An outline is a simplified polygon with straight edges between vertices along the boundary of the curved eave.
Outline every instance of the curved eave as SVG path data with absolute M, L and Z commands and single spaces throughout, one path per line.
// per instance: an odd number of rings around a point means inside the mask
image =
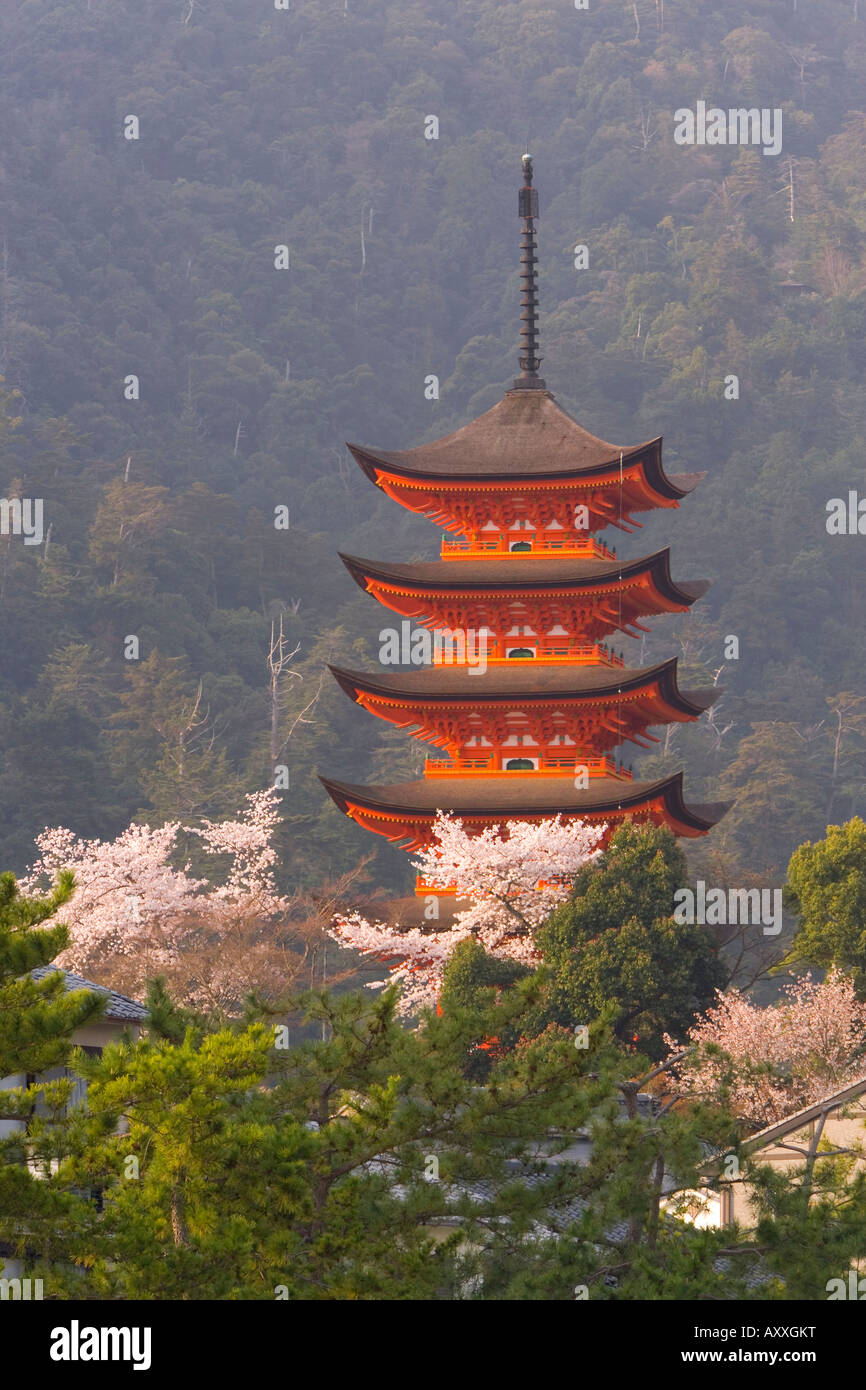
M 430 471 L 406 463 L 405 459 L 413 451 L 406 451 L 404 455 L 375 450 L 347 441 L 346 446 L 366 475 L 376 484 L 380 472 L 434 488 L 463 484 L 539 484 L 552 482 L 587 481 L 619 468 L 621 457 L 624 468 L 637 461 L 643 464 L 645 476 L 649 485 L 666 498 L 676 501 L 691 491 L 704 474 L 682 475 L 687 484 L 683 487 L 664 473 L 661 461 L 662 435 L 624 450 L 610 446 L 611 452 L 603 460 L 584 467 L 569 465 L 550 470 L 519 471 L 512 469 L 501 471 Z
M 512 556 L 502 561 L 482 561 L 483 571 L 474 568 L 469 561 L 452 562 L 440 561 L 390 565 L 340 553 L 341 559 L 358 585 L 367 593 L 372 581 L 419 593 L 456 592 L 467 596 L 503 592 L 511 594 L 592 589 L 615 582 L 646 576 L 651 579 L 662 597 L 683 608 L 688 607 L 706 592 L 710 584 L 706 579 L 675 584 L 670 573 L 670 550 L 666 549 L 626 562 L 572 562 Z M 569 575 L 569 570 L 579 566 L 582 572 Z M 549 572 L 554 562 L 557 573 Z
M 441 779 L 376 786 L 343 784 L 324 777 L 318 778 L 343 814 L 350 814 L 352 807 L 401 820 L 423 821 L 433 819 L 438 809 L 471 819 L 520 819 L 525 817 L 580 816 L 621 815 L 639 811 L 650 803 L 662 801 L 671 819 L 697 833 L 706 833 L 717 823 L 732 803 L 711 803 L 687 806 L 683 798 L 682 771 L 651 783 L 617 783 L 606 788 L 599 784 L 608 779 L 598 779 L 585 790 L 575 790 L 567 779 L 515 775 L 512 779 Z
M 457 687 L 459 676 L 455 668 L 429 667 L 413 673 L 399 672 L 384 676 L 329 666 L 329 670 L 347 695 L 354 701 L 361 695 L 399 701 L 418 706 L 432 705 L 527 704 L 545 703 L 558 705 L 569 702 L 599 702 L 648 689 L 656 683 L 662 697 L 671 708 L 689 718 L 696 718 L 712 705 L 722 692 L 716 687 L 682 692 L 677 683 L 677 657 L 651 667 L 630 671 L 612 669 L 608 683 L 580 686 L 581 674 L 591 668 L 564 668 L 574 682 L 573 686 L 548 691 L 519 683 L 520 679 L 544 669 L 544 662 L 504 668 L 489 668 L 484 672 L 473 671 L 462 692 Z M 502 678 L 506 671 L 515 675 L 513 689 L 485 689 Z M 559 673 L 563 668 L 554 668 Z
M 588 433 L 545 393 L 563 424 L 562 439 L 572 427 L 576 436 L 573 452 L 566 446 L 561 452 L 565 455 L 555 467 L 544 468 L 542 461 L 550 445 L 544 434 L 539 435 L 536 449 L 527 444 L 526 457 L 538 457 L 540 466 L 527 466 L 512 461 L 507 467 L 464 467 L 458 459 L 461 452 L 471 455 L 478 447 L 469 436 L 487 417 L 479 417 L 453 434 L 414 449 L 389 451 L 347 441 L 346 446 L 368 478 L 378 484 L 380 473 L 434 489 L 462 484 L 523 484 L 559 482 L 585 483 L 618 469 L 621 461 L 624 467 L 641 464 L 647 486 L 661 498 L 675 502 L 688 495 L 706 475 L 702 472 L 666 475 L 662 462 L 662 435 L 632 446 L 616 446 Z M 591 463 L 580 464 L 576 459 L 577 453 L 588 448 L 595 456 Z M 431 452 L 440 454 L 435 464 L 429 461 Z M 446 455 L 450 450 L 455 457 L 449 467 Z M 506 442 L 510 439 L 507 423 L 502 437 Z M 506 405 L 507 397 L 489 415 Z M 488 441 L 484 452 L 492 452 Z
M 663 475 L 664 483 L 669 489 L 668 495 L 677 500 L 686 496 L 694 490 L 703 480 L 707 475 L 705 470 L 696 472 L 671 475 Z M 663 490 L 661 480 L 657 485 L 659 491 Z

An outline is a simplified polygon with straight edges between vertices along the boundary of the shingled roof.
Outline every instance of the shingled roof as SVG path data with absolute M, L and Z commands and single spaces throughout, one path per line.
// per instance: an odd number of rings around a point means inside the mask
M 376 811 L 432 817 L 439 809 L 464 816 L 520 818 L 530 815 L 600 815 L 607 812 L 637 810 L 649 801 L 662 797 L 675 818 L 700 830 L 708 830 L 720 819 L 731 803 L 684 804 L 681 773 L 651 782 L 626 782 L 612 777 L 591 778 L 588 788 L 576 788 L 570 778 L 540 775 L 529 777 L 503 775 L 487 777 L 422 779 L 395 784 L 366 786 L 342 783 L 319 777 L 339 809 L 345 812 L 351 803 Z
M 407 450 L 387 451 L 350 443 L 348 447 L 363 470 L 375 480 L 376 467 L 417 479 L 439 480 L 451 477 L 467 481 L 504 481 L 522 477 L 540 480 L 603 472 L 638 459 L 643 461 L 648 482 L 663 496 L 677 501 L 695 487 L 705 474 L 697 473 L 667 477 L 662 469 L 660 437 L 636 445 L 622 446 L 607 442 L 589 433 L 556 402 L 551 392 L 544 390 L 511 390 L 488 411 L 446 437 Z
M 522 700 L 596 700 L 639 691 L 658 681 L 663 697 L 683 713 L 697 716 L 710 707 L 722 692 L 716 687 L 681 692 L 676 679 L 677 658 L 671 658 L 648 668 L 618 668 L 601 665 L 589 666 L 523 661 L 505 665 L 490 665 L 484 670 L 447 664 L 430 666 L 423 669 L 382 674 L 346 670 L 335 666 L 328 667 L 345 692 L 354 699 L 357 691 L 420 703 L 446 703 L 458 700 L 471 700 L 473 704 L 489 702 L 513 703 Z
M 559 556 L 555 557 L 513 554 L 501 560 L 426 561 L 405 563 L 375 561 L 340 553 L 340 557 L 360 587 L 366 591 L 368 578 L 414 590 L 470 592 L 491 591 L 515 594 L 532 591 L 586 589 L 605 583 L 616 583 L 646 574 L 651 577 L 661 595 L 678 604 L 689 605 L 706 592 L 710 582 L 705 580 L 675 583 L 671 577 L 669 547 L 648 555 L 629 560 Z
M 33 979 L 40 980 L 56 973 L 64 975 L 64 987 L 67 992 L 86 990 L 108 996 L 108 1003 L 103 1018 L 133 1022 L 142 1022 L 148 1018 L 148 1011 L 144 1005 L 116 991 L 53 965 L 48 965 L 36 968 L 30 972 Z

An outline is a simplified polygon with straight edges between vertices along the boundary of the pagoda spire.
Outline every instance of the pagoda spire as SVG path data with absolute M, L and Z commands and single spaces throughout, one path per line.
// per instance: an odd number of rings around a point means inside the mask
M 521 235 L 521 349 L 519 360 L 522 375 L 514 381 L 514 389 L 531 389 L 546 390 L 546 383 L 538 374 L 542 358 L 538 352 L 538 317 L 535 226 L 535 220 L 538 216 L 538 194 L 532 183 L 533 175 L 532 156 L 524 153 L 522 160 L 524 182 L 519 191 L 519 215 L 523 223 Z

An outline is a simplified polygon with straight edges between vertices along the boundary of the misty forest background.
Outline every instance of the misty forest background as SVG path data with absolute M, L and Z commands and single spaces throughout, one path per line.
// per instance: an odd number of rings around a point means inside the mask
M 343 441 L 406 448 L 455 429 L 496 402 L 517 371 L 520 153 L 532 149 L 541 201 L 539 236 L 543 374 L 562 405 L 599 436 L 626 445 L 663 433 L 667 472 L 706 470 L 707 478 L 679 509 L 648 518 L 642 534 L 612 538 L 621 556 L 671 544 L 674 577 L 714 581 L 691 615 L 658 622 L 642 644 L 616 640 L 632 662 L 681 655 L 681 685 L 723 684 L 713 721 L 674 732 L 633 764 L 647 778 L 684 766 L 689 801 L 736 798 L 736 806 L 691 859 L 718 884 L 780 883 L 793 848 L 865 808 L 863 537 L 828 535 L 826 501 L 866 487 L 866 17 L 855 0 L 595 1 L 582 13 L 568 0 L 293 0 L 287 13 L 262 0 L 9 0 L 0 14 L 0 368 L 5 378 L 0 495 L 43 497 L 50 544 L 0 536 L 0 867 L 23 871 L 42 827 L 64 823 L 84 836 L 115 836 L 136 816 L 154 820 L 235 814 L 243 794 L 271 781 L 268 649 L 273 619 L 299 649 L 286 685 L 281 738 L 318 690 L 324 661 L 373 665 L 389 615 L 354 586 L 336 551 L 396 559 L 436 557 L 440 533 L 376 492 L 349 457 Z M 307 722 L 297 722 L 283 758 L 291 772 L 279 853 L 287 885 L 333 880 L 373 850 L 369 884 L 389 893 L 410 888 L 407 856 L 343 819 L 318 784 L 317 771 L 360 783 L 418 776 L 426 748 L 355 709 L 328 677 Z M 697 101 L 784 109 L 784 151 L 675 146 L 673 112 Z M 205 723 L 183 733 L 200 680 Z M 125 635 L 139 635 L 141 661 L 124 660 Z M 424 399 L 426 374 L 440 376 L 441 400 Z M 127 374 L 139 375 L 141 400 L 123 399 Z M 123 139 L 124 117 L 139 116 L 140 140 Z M 290 246 L 290 270 L 273 269 L 278 243 Z M 440 117 L 439 141 L 424 140 L 426 115 Z M 273 528 L 277 505 L 290 507 L 290 530 Z M 723 398 L 727 375 L 739 376 L 740 400 Z M 574 269 L 575 245 L 589 247 L 589 270 Z M 739 660 L 724 660 L 726 636 L 739 637 Z

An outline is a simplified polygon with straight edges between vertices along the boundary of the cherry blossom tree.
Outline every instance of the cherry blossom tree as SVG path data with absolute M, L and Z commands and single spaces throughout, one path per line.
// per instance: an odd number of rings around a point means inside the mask
M 71 870 L 75 877 L 75 890 L 62 915 L 70 928 L 72 943 L 58 960 L 63 967 L 86 973 L 109 957 L 143 958 L 147 968 L 159 969 L 175 958 L 179 942 L 165 927 L 191 908 L 195 897 L 207 887 L 203 880 L 194 879 L 185 868 L 173 868 L 171 858 L 176 851 L 181 824 L 174 822 L 158 827 L 133 824 L 113 841 L 80 838 L 65 828 L 46 829 L 35 839 L 39 857 L 23 880 L 24 893 L 33 894 L 55 879 L 60 871 Z
M 60 870 L 73 870 L 76 890 L 60 915 L 69 926 L 72 943 L 57 960 L 61 966 L 122 989 L 139 990 L 153 974 L 164 973 L 181 1003 L 231 1011 L 250 990 L 271 995 L 283 993 L 298 973 L 313 935 L 321 934 L 334 908 L 326 894 L 327 915 L 300 894 L 286 900 L 274 880 L 277 855 L 273 842 L 279 818 L 278 793 L 272 788 L 249 795 L 237 819 L 186 827 L 176 821 L 156 828 L 134 823 L 113 841 L 80 838 L 64 828 L 45 830 L 36 840 L 39 857 L 22 883 L 22 892 L 33 893 L 55 881 Z M 207 877 L 195 877 L 180 851 L 182 831 L 199 848 L 210 870 Z
M 717 1095 L 722 1087 L 728 1088 L 730 1104 L 736 1113 L 760 1127 L 798 1111 L 865 1073 L 866 1065 L 866 1004 L 857 1002 L 853 979 L 833 969 L 821 983 L 806 975 L 786 986 L 780 1002 L 762 1009 L 737 990 L 717 993 L 718 1003 L 688 1032 L 691 1045 L 677 1066 L 679 1090 L 685 1095 Z M 683 1051 L 679 1044 L 669 1036 L 664 1038 L 674 1055 Z
M 606 827 L 564 822 L 560 816 L 539 822 L 513 821 L 474 834 L 464 829 L 463 822 L 441 811 L 436 814 L 433 844 L 421 851 L 414 863 L 431 894 L 453 894 L 457 900 L 469 899 L 469 906 L 456 912 L 448 929 L 429 931 L 370 921 L 357 912 L 335 916 L 329 933 L 343 945 L 383 961 L 391 961 L 391 981 L 401 984 L 400 1012 L 407 1015 L 436 1002 L 444 969 L 456 946 L 472 935 L 494 956 L 531 965 L 539 960 L 534 934 L 556 906 L 567 899 L 575 875 L 584 864 L 598 857 Z M 390 981 L 382 979 L 369 987 L 381 987 Z

